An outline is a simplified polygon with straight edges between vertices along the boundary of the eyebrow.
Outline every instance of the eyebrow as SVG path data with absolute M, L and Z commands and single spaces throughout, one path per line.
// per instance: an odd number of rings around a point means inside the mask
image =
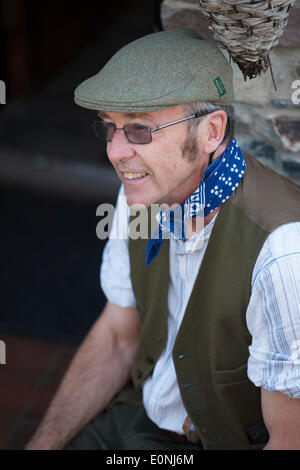
M 106 114 L 104 111 L 98 111 L 97 114 L 97 116 L 101 118 L 101 119 L 106 118 L 108 118 L 107 112 Z

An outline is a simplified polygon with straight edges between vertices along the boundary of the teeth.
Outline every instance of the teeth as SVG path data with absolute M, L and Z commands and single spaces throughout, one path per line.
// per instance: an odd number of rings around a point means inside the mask
M 125 178 L 130 179 L 136 179 L 146 175 L 148 173 L 124 173 Z

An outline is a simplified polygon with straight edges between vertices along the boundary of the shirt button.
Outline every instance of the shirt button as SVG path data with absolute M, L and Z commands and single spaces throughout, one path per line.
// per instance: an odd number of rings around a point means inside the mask
M 141 370 L 137 370 L 136 374 L 136 378 L 139 379 L 141 379 L 142 375 L 143 375 Z
M 146 357 L 146 362 L 151 365 L 155 364 L 154 363 L 154 359 L 150 356 Z

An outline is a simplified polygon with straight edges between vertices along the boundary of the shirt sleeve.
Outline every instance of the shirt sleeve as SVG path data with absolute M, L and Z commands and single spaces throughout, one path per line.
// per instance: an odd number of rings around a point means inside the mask
M 130 264 L 128 246 L 128 218 L 129 210 L 125 200 L 123 184 L 119 192 L 110 236 L 103 250 L 102 261 L 100 269 L 100 283 L 107 300 L 121 307 L 135 307 L 136 303 L 130 276 Z
M 259 268 L 252 286 L 252 292 L 246 315 L 248 328 L 252 336 L 252 343 L 249 348 L 250 354 L 248 365 L 248 377 L 256 385 L 272 392 L 280 392 L 294 398 L 300 398 L 300 224 L 293 226 L 294 238 L 289 231 L 289 237 L 292 244 L 286 252 L 279 253 L 274 247 L 275 239 L 266 247 L 266 265 L 261 265 L 261 258 L 258 262 Z M 280 231 L 278 236 L 283 236 L 286 228 Z

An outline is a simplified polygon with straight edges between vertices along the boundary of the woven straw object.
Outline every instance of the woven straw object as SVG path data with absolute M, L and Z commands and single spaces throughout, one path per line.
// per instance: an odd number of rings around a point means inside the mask
M 279 38 L 283 33 L 288 20 L 289 11 L 295 0 L 240 0 L 236 1 L 228 0 L 200 0 L 200 8 L 204 16 L 209 20 L 210 24 L 209 29 L 214 32 L 215 37 L 228 52 L 233 61 L 237 63 L 243 74 L 245 80 L 249 77 L 250 79 L 254 78 L 263 71 L 265 72 L 270 64 L 269 54 L 278 43 Z

